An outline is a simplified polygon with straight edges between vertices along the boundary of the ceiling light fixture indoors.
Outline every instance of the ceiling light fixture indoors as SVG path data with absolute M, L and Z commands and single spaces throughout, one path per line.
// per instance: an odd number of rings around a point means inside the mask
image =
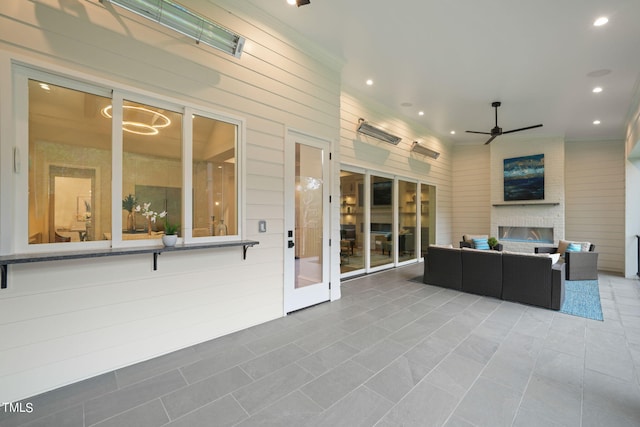
M 421 144 L 417 141 L 414 141 L 412 146 L 411 151 L 436 159 L 439 157 L 440 153 L 430 149 Z
M 290 5 L 296 5 L 299 7 L 305 5 L 310 4 L 310 0 L 287 0 L 287 3 Z
M 599 120 L 594 120 L 593 123 L 594 125 L 598 125 L 602 122 Z
M 608 23 L 608 18 L 603 16 L 596 19 L 593 24 L 595 26 L 602 26 Z
M 400 142 L 402 138 L 398 137 L 370 124 L 364 119 L 360 118 L 358 122 L 357 132 L 361 133 L 391 144 L 396 145 Z
M 601 93 L 603 91 L 602 87 L 596 87 L 594 88 L 593 88 L 592 92 L 595 93 Z
M 165 128 L 171 124 L 171 120 L 165 115 L 157 111 L 142 107 L 125 105 L 123 107 L 123 122 L 122 129 L 127 132 L 140 135 L 157 135 L 160 128 Z M 149 116 L 149 124 L 131 120 L 125 120 L 125 115 L 130 115 L 126 113 L 129 112 L 138 116 Z M 110 119 L 112 118 L 112 105 L 108 105 L 101 110 L 102 115 Z
M 238 58 L 241 56 L 245 40 L 242 36 L 234 33 L 174 2 L 169 0 L 99 0 L 103 3 L 109 2 L 160 24 L 196 40 L 196 44 L 201 42 Z

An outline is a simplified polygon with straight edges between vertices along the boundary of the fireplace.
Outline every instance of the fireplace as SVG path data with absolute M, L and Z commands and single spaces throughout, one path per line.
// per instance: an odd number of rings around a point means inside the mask
M 554 238 L 553 227 L 532 227 L 510 226 L 498 226 L 498 239 L 502 241 L 524 242 L 537 243 L 554 243 Z

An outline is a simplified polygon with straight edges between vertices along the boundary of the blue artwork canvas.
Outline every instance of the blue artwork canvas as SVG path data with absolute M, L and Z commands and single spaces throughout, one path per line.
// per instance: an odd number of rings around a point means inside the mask
M 544 200 L 544 153 L 535 155 L 506 159 L 504 159 L 504 201 L 533 200 Z

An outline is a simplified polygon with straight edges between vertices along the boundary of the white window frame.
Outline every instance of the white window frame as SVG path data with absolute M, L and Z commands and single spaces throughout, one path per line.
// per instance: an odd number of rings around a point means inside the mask
M 68 70 L 10 60 L 11 86 L 13 93 L 12 104 L 15 147 L 21 158 L 22 167 L 19 173 L 15 173 L 13 183 L 2 183 L 4 191 L 11 185 L 11 191 L 5 194 L 13 194 L 13 224 L 2 223 L 12 230 L 1 230 L 11 236 L 8 253 L 42 253 L 72 250 L 76 251 L 113 248 L 162 245 L 160 239 L 122 240 L 122 159 L 123 155 L 122 128 L 122 110 L 123 100 L 142 103 L 155 107 L 164 108 L 182 114 L 182 214 L 183 220 L 181 241 L 185 243 L 200 243 L 226 241 L 242 239 L 245 232 L 245 185 L 244 171 L 246 160 L 246 124 L 244 119 L 185 101 L 125 86 L 112 81 L 95 78 Z M 44 81 L 48 83 L 105 97 L 112 99 L 112 207 L 111 214 L 112 240 L 99 240 L 87 242 L 28 244 L 28 217 L 29 207 L 28 199 L 29 177 L 29 140 L 28 136 L 29 110 L 28 83 L 30 79 Z M 236 176 L 237 234 L 224 236 L 192 237 L 192 122 L 191 118 L 193 114 L 229 123 L 236 126 L 235 169 Z

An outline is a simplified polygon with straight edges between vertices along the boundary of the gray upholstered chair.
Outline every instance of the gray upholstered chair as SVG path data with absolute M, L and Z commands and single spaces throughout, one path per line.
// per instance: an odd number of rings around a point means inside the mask
M 598 254 L 595 250 L 595 245 L 588 242 L 582 242 L 585 250 L 588 245 L 588 250 L 579 252 L 566 251 L 567 241 L 560 240 L 558 247 L 535 247 L 535 253 L 561 253 L 564 259 L 566 275 L 566 280 L 598 280 L 598 274 L 597 265 L 598 261 Z

